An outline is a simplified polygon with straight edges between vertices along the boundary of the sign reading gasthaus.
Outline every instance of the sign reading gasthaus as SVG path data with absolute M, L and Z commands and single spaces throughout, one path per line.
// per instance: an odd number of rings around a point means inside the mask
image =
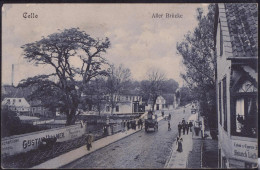
M 47 138 L 55 137 L 57 138 L 57 142 L 61 142 L 76 138 L 82 136 L 85 132 L 86 128 L 85 124 L 84 126 L 80 125 L 74 125 L 66 127 L 52 129 L 43 131 L 35 132 L 21 135 L 17 135 L 1 139 L 1 155 L 3 156 L 7 156 L 14 155 L 20 153 L 29 151 L 37 148 L 42 140 L 42 139 Z
M 232 155 L 234 158 L 246 161 L 252 162 L 256 162 L 258 157 L 257 155 L 258 149 L 257 142 L 250 142 L 246 141 L 232 140 Z

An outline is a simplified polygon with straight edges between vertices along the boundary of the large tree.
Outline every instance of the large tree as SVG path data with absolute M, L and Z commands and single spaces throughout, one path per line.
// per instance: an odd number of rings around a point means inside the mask
M 191 90 L 194 97 L 200 101 L 201 111 L 201 115 L 205 116 L 206 120 L 210 119 L 208 123 L 215 127 L 217 120 L 216 121 L 215 98 L 215 77 L 216 61 L 216 57 L 214 47 L 214 13 L 215 5 L 211 3 L 208 7 L 208 12 L 205 16 L 202 8 L 197 8 L 197 16 L 198 24 L 192 33 L 190 32 L 186 34 L 184 40 L 177 44 L 177 49 L 178 53 L 182 56 L 183 60 L 183 64 L 185 68 L 185 73 L 181 74 L 187 85 Z
M 156 102 L 157 97 L 162 94 L 163 90 L 165 86 L 166 78 L 165 74 L 162 70 L 155 68 L 151 68 L 151 69 L 147 71 L 147 79 L 141 82 L 141 88 L 142 94 L 144 99 L 150 100 L 152 103 L 152 111 L 154 111 L 154 107 Z
M 102 56 L 110 46 L 110 42 L 108 38 L 102 39 L 95 39 L 83 31 L 79 30 L 79 28 L 72 28 L 70 29 L 65 29 L 42 38 L 41 40 L 31 43 L 26 44 L 22 46 L 24 58 L 36 65 L 47 65 L 53 68 L 53 74 L 36 76 L 22 81 L 19 86 L 29 86 L 34 85 L 38 87 L 34 92 L 33 96 L 43 99 L 49 98 L 54 99 L 49 96 L 56 96 L 55 101 L 66 115 L 67 117 L 67 125 L 75 124 L 78 107 L 81 100 L 84 89 L 89 81 L 96 76 L 106 74 L 106 71 L 102 65 L 107 64 L 106 59 Z M 57 81 L 53 81 L 52 77 L 57 78 Z M 78 62 L 74 64 L 73 60 Z
M 120 101 L 120 96 L 121 96 L 129 91 L 128 90 L 131 84 L 131 73 L 130 69 L 126 68 L 122 65 L 122 64 L 117 67 L 113 65 L 112 64 L 109 70 L 109 75 L 106 82 L 106 92 L 109 97 L 108 103 L 111 108 L 111 114 L 115 113 L 114 112 L 114 109 L 116 106 Z
M 87 101 L 82 103 L 86 103 L 85 106 L 89 107 L 84 109 L 90 110 L 97 111 L 100 116 L 102 110 L 103 110 L 106 103 L 106 101 L 104 98 L 104 97 L 106 94 L 106 81 L 104 77 L 100 76 L 98 77 L 97 77 L 88 83 L 85 94 L 89 94 L 85 96 L 85 101 Z M 81 105 L 84 107 L 84 104 Z

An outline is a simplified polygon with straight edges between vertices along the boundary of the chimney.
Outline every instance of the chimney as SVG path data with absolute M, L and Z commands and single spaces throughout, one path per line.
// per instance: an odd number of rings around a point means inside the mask
M 13 87 L 14 75 L 14 64 L 12 64 L 12 70 L 11 81 Z

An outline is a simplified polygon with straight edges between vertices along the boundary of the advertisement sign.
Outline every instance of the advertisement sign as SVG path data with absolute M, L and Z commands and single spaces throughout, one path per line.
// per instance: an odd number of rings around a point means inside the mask
M 4 156 L 14 155 L 20 153 L 29 151 L 37 148 L 42 140 L 42 139 L 55 137 L 57 138 L 57 142 L 62 142 L 82 136 L 85 132 L 86 128 L 86 126 L 81 126 L 81 124 L 77 124 L 79 125 L 74 125 L 66 127 L 58 128 L 42 131 L 19 135 L 9 137 L 1 139 L 1 155 Z
M 232 140 L 232 156 L 237 159 L 245 161 L 253 162 L 257 162 L 258 154 L 257 156 L 258 149 L 257 142 L 242 141 L 236 140 Z

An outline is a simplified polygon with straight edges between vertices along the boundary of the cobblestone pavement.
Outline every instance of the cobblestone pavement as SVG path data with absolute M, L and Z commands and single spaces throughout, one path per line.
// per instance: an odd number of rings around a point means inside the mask
M 190 115 L 190 111 L 187 107 L 184 115 L 183 113 L 183 108 L 176 110 L 174 110 L 172 114 L 171 125 L 172 131 L 167 131 L 168 125 L 167 121 L 163 120 L 159 121 L 159 128 L 158 132 L 151 132 L 147 133 L 143 130 L 125 138 L 109 145 L 97 151 L 83 157 L 61 168 L 163 168 L 170 154 L 170 150 L 173 143 L 177 135 L 177 125 L 179 121 L 183 118 L 187 119 Z

